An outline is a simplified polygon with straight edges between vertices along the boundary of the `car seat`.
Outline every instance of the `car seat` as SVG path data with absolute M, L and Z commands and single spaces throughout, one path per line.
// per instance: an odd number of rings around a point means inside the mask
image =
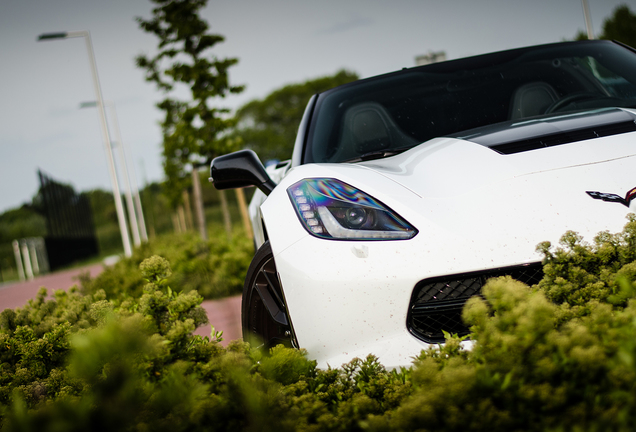
M 547 108 L 560 98 L 552 86 L 544 82 L 532 82 L 520 86 L 515 92 L 512 98 L 510 116 L 512 120 L 544 114 Z

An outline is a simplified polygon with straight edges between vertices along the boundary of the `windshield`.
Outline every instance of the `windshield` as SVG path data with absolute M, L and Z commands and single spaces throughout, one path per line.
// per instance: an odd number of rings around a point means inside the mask
M 392 155 L 435 137 L 458 136 L 462 131 L 521 119 L 547 117 L 561 113 L 609 107 L 636 107 L 636 53 L 606 40 L 549 45 L 508 51 L 414 68 L 345 85 L 319 95 L 303 158 L 304 163 L 356 161 Z

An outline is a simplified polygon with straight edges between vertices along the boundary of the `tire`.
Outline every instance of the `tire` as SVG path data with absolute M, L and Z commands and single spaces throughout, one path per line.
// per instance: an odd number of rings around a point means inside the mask
M 277 345 L 282 344 L 291 347 L 295 346 L 291 324 L 288 315 L 283 293 L 269 241 L 266 241 L 257 251 L 249 267 L 244 286 L 242 300 L 242 326 L 243 340 L 255 346 L 262 346 L 268 349 Z

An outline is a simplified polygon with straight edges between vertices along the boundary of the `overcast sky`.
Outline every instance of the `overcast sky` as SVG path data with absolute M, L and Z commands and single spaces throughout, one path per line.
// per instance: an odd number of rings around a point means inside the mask
M 139 29 L 134 16 L 151 17 L 152 4 L 147 0 L 0 0 L 0 212 L 29 201 L 38 190 L 36 171 L 40 168 L 58 180 L 72 184 L 78 191 L 96 188 L 112 190 L 96 108 L 79 109 L 80 103 L 95 100 L 85 44 L 83 38 L 36 42 L 38 34 L 49 32 L 90 30 L 104 99 L 115 103 L 123 141 L 129 146 L 138 182 L 162 180 L 160 114 L 155 105 L 164 95 L 143 80 L 143 72 L 134 66 L 134 57 L 141 53 L 154 54 L 157 40 Z M 219 106 L 235 108 L 254 98 L 261 98 L 282 85 L 331 74 L 344 67 L 366 77 L 414 65 L 414 57 L 432 51 L 446 51 L 449 59 L 522 46 L 561 41 L 584 29 L 584 19 L 580 0 L 320 0 L 212 0 L 202 14 L 209 23 L 212 32 L 225 36 L 226 41 L 212 49 L 218 57 L 239 57 L 239 64 L 230 69 L 231 83 L 247 85 L 245 93 L 219 102 Z M 603 20 L 622 2 L 636 12 L 636 0 L 589 0 L 594 31 L 600 33 Z

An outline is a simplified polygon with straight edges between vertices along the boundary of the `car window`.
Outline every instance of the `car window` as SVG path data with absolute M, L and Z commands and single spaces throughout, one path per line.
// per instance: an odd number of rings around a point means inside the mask
M 621 46 L 605 41 L 596 42 L 560 44 L 509 51 L 414 68 L 379 77 L 363 80 L 334 89 L 319 96 L 307 140 L 304 162 L 344 162 L 391 155 L 412 147 L 435 137 L 455 136 L 464 131 L 509 121 L 555 115 L 559 113 L 607 107 L 636 107 L 636 54 Z

